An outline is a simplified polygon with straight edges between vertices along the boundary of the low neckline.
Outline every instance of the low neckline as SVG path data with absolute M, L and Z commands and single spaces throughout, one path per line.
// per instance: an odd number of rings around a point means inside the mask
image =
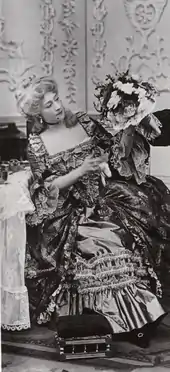
M 72 147 L 65 150 L 63 150 L 52 155 L 50 154 L 49 153 L 46 148 L 45 148 L 49 158 L 53 158 L 57 156 L 61 156 L 64 153 L 69 153 L 74 151 L 72 150 L 76 150 L 79 147 L 83 147 L 81 146 L 85 145 L 91 141 L 91 139 L 89 136 L 88 138 L 84 140 L 78 144 Z
M 87 135 L 87 137 L 82 141 L 76 145 L 64 150 L 62 150 L 58 152 L 55 154 L 50 154 L 49 151 L 48 151 L 43 139 L 42 138 L 40 134 L 39 133 L 39 137 L 44 148 L 46 153 L 47 154 L 49 158 L 53 158 L 60 155 L 64 153 L 71 152 L 75 149 L 76 149 L 84 144 L 90 143 L 88 142 L 92 139 L 91 138 L 88 133 L 88 132 L 84 127 L 81 122 L 80 120 L 76 125 L 80 124 L 82 128 L 83 128 Z

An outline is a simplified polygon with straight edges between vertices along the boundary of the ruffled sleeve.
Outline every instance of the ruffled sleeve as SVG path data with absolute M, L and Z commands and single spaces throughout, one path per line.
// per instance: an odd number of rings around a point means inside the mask
M 119 131 L 115 136 L 112 135 L 98 118 L 90 118 L 87 114 L 83 113 L 79 113 L 78 116 L 79 121 L 86 131 L 89 136 L 93 138 L 95 144 L 106 151 L 109 155 L 109 164 L 113 175 L 115 174 L 115 170 L 122 177 L 126 179 L 130 179 L 134 178 L 138 184 L 140 184 L 146 181 L 146 175 L 148 174 L 149 166 L 149 161 L 150 149 L 147 140 L 144 135 L 144 131 L 140 133 L 137 132 L 135 127 L 131 126 L 124 130 Z
M 134 131 L 132 127 L 131 139 L 128 132 L 127 137 L 124 133 L 120 132 L 115 136 L 113 145 L 110 150 L 110 166 L 112 171 L 116 170 L 120 176 L 128 180 L 134 178 L 138 185 L 146 181 L 146 177 L 149 171 L 149 163 L 150 149 L 148 144 L 144 137 L 143 137 L 135 131 Z M 130 128 L 127 129 L 130 131 Z
M 163 110 L 167 113 L 160 113 L 150 114 L 145 117 L 138 126 L 129 126 L 127 129 L 119 131 L 117 134 L 113 135 L 110 132 L 99 118 L 90 118 L 86 113 L 78 113 L 78 119 L 90 137 L 93 137 L 96 144 L 97 145 L 109 153 L 110 165 L 113 174 L 117 171 L 119 175 L 127 180 L 130 179 L 134 179 L 139 184 L 144 183 L 149 172 L 150 145 L 157 145 L 162 146 L 170 144 L 170 110 Z M 162 120 L 166 121 L 166 129 Z
M 146 116 L 136 128 L 136 131 L 142 135 L 149 143 L 154 143 L 156 139 L 160 137 L 161 136 L 162 128 L 162 124 L 154 114 L 150 114 Z
M 107 131 L 102 124 L 98 119 L 98 118 L 87 116 L 89 115 L 83 112 L 79 112 L 76 114 L 79 122 L 82 126 L 88 135 L 89 137 L 93 138 L 94 141 L 96 145 L 97 145 L 103 149 L 106 150 L 111 146 L 112 140 L 112 135 L 108 132 Z
M 34 134 L 30 134 L 29 139 L 27 152 L 28 160 L 29 161 L 33 176 L 33 181 L 30 187 L 30 192 L 31 198 L 35 207 L 35 212 L 27 215 L 26 221 L 30 225 L 37 225 L 43 222 L 47 218 L 54 213 L 57 207 L 58 200 L 59 194 L 59 189 L 55 187 L 56 188 L 51 188 L 51 182 L 59 176 L 51 169 L 49 164 L 48 164 L 46 152 L 39 135 Z
M 137 133 L 136 128 L 131 126 L 124 130 L 119 131 L 115 136 L 112 135 L 98 118 L 90 118 L 87 114 L 83 113 L 78 113 L 77 115 L 80 123 L 84 128 L 89 136 L 93 138 L 94 144 L 105 150 L 109 155 L 109 164 L 113 175 L 117 171 L 120 176 L 126 179 L 134 178 L 138 184 L 140 184 L 146 181 L 146 176 L 148 173 L 149 166 L 148 162 L 150 153 L 150 149 L 147 141 L 144 137 L 144 133 Z

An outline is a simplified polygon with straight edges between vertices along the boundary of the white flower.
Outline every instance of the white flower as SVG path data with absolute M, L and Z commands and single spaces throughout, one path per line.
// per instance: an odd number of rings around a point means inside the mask
M 141 80 L 139 75 L 137 74 L 132 74 L 131 76 L 133 80 L 136 80 L 138 82 Z
M 113 91 L 109 100 L 107 104 L 108 109 L 116 108 L 121 99 L 121 98 L 117 93 L 116 91 Z
M 135 89 L 134 93 L 138 94 L 139 98 L 141 99 L 145 97 L 146 93 L 145 89 L 140 87 L 137 89 Z
M 113 85 L 114 87 L 115 88 L 119 90 L 120 90 L 126 94 L 127 94 L 131 95 L 134 91 L 134 87 L 133 83 L 129 83 L 123 84 L 123 83 L 119 81 L 117 82 Z
M 154 111 L 155 106 L 156 102 L 157 101 L 153 99 L 149 99 L 146 97 L 142 97 L 144 98 L 140 100 L 140 103 L 138 108 L 138 112 L 145 112 L 149 113 Z
M 117 82 L 113 84 L 113 88 L 116 89 L 114 88 L 121 90 L 122 92 L 123 84 L 121 81 L 117 81 Z
M 132 83 L 125 83 L 127 84 L 123 84 L 122 91 L 126 94 L 131 95 L 134 91 L 134 87 Z

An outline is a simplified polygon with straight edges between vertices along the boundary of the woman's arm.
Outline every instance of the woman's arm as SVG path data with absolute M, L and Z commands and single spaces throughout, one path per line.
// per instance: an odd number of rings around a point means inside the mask
M 105 160 L 104 157 L 94 158 L 90 156 L 85 159 L 81 166 L 64 175 L 61 175 L 60 170 L 52 170 L 48 163 L 47 155 L 42 144 L 40 137 L 36 135 L 32 135 L 29 139 L 28 150 L 28 159 L 33 175 L 34 180 L 30 187 L 30 192 L 32 200 L 35 206 L 35 213 L 27 217 L 27 222 L 32 225 L 39 224 L 56 210 L 58 203 L 59 194 L 60 190 L 66 189 L 74 184 L 82 177 L 86 174 L 99 170 L 100 172 L 100 164 Z
M 43 222 L 43 220 L 49 217 L 55 210 L 57 206 L 58 202 L 59 193 L 59 189 L 57 188 L 50 190 L 49 189 L 51 183 L 57 176 L 53 174 L 53 173 L 48 166 L 46 159 L 46 155 L 39 136 L 37 135 L 30 135 L 28 141 L 27 154 L 27 158 L 29 162 L 30 166 L 32 172 L 33 180 L 30 185 L 29 189 L 31 198 L 35 207 L 35 212 L 27 215 L 27 223 L 30 225 L 37 225 Z
M 39 154 L 35 150 L 34 144 L 29 144 L 27 153 L 28 155 L 28 160 L 33 174 L 34 180 L 34 182 L 39 184 L 40 188 L 41 187 L 45 185 L 45 183 L 49 183 L 49 190 L 54 189 L 54 187 L 59 189 L 63 189 L 68 187 L 74 184 L 82 175 L 81 166 L 76 169 L 63 176 L 62 177 L 59 173 L 58 175 L 56 170 L 55 175 L 52 170 L 48 169 L 44 156 Z M 37 145 L 36 143 L 35 146 Z
M 78 180 L 82 175 L 81 171 L 81 167 L 79 167 L 76 169 L 71 171 L 67 174 L 63 176 L 58 177 L 52 182 L 51 187 L 58 187 L 59 190 L 61 190 L 69 187 L 76 183 Z
M 56 187 L 60 190 L 67 188 L 73 185 L 74 184 L 82 177 L 86 174 L 97 171 L 97 170 L 100 171 L 100 166 L 105 160 L 105 155 L 102 156 L 97 158 L 93 158 L 93 156 L 88 156 L 84 161 L 82 165 L 71 171 L 65 175 L 55 178 L 51 183 L 51 189 Z

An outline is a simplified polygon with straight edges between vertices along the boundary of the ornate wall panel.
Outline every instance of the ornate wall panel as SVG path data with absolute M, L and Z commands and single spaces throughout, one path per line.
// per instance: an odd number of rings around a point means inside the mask
M 28 0 L 18 0 L 16 8 L 16 2 L 9 0 L 1 0 L 1 19 L 0 24 L 1 28 L 0 33 L 0 121 L 9 121 L 13 118 L 16 120 L 23 121 L 19 114 L 16 106 L 15 95 L 14 95 L 16 87 L 21 78 L 30 74 L 33 72 L 38 72 L 37 66 L 39 65 L 40 57 L 40 38 L 39 25 L 37 21 L 35 23 L 35 15 L 39 16 L 39 3 L 36 7 L 34 1 L 30 0 L 28 5 Z
M 56 11 L 53 5 L 53 0 L 40 0 L 41 15 L 42 19 L 40 25 L 40 31 L 42 40 L 41 43 L 42 47 L 40 60 L 43 74 L 49 76 L 53 74 L 54 62 L 54 51 L 57 46 L 57 43 L 55 37 L 53 36 L 54 24 L 55 20 L 56 22 Z
M 125 0 L 118 1 L 106 0 L 94 0 L 88 2 L 88 28 L 91 29 L 92 34 L 88 33 L 89 39 L 91 39 L 88 44 L 88 74 L 89 78 L 88 93 L 88 107 L 89 111 L 93 111 L 93 94 L 96 78 L 100 80 L 108 73 L 114 73 L 116 69 L 121 70 L 129 70 L 142 76 L 142 78 L 149 80 L 156 84 L 161 94 L 156 107 L 161 108 L 169 106 L 170 78 L 170 45 L 169 41 L 170 25 L 169 21 L 170 9 L 170 2 L 167 0 Z
M 53 0 L 53 3 L 56 10 L 56 22 L 54 26 L 54 34 L 57 40 L 57 47 L 54 54 L 54 75 L 59 85 L 60 93 L 65 105 L 70 107 L 73 111 L 80 110 L 85 110 L 85 94 L 86 90 L 85 69 L 85 0 Z
M 61 56 L 63 59 L 64 65 L 63 69 L 63 73 L 65 81 L 67 88 L 67 93 L 66 97 L 69 104 L 76 104 L 76 97 L 77 89 L 75 80 L 76 76 L 76 65 L 78 54 L 80 47 L 78 44 L 75 33 L 76 29 L 80 27 L 76 20 L 76 1 L 74 0 L 70 1 L 68 0 L 62 2 L 62 11 L 61 18 L 58 24 L 61 26 L 64 36 L 62 43 L 62 52 Z
M 86 71 L 85 64 L 86 60 L 85 53 L 85 23 L 86 15 L 85 11 L 86 5 L 84 0 L 0 0 L 0 106 L 0 117 L 5 118 L 18 116 L 14 93 L 18 82 L 23 76 L 35 73 L 39 75 L 49 75 L 54 76 L 58 83 L 60 92 L 65 105 L 69 106 L 73 111 L 86 109 L 86 98 L 87 94 L 86 83 Z
M 94 90 L 96 81 L 101 80 L 109 73 L 115 73 L 116 69 L 122 71 L 129 69 L 146 79 L 156 83 L 160 92 L 155 110 L 166 108 L 170 108 L 170 45 L 169 41 L 170 29 L 170 24 L 169 20 L 170 12 L 170 1 L 166 0 L 97 0 L 87 1 L 87 30 L 88 40 L 87 51 L 88 87 L 87 91 L 88 97 L 88 111 L 93 114 L 94 110 L 93 102 L 94 100 Z M 151 159 L 151 173 L 160 176 L 168 183 L 170 178 L 170 167 L 168 159 L 170 159 L 170 148 L 163 149 L 153 149 Z
M 168 12 L 168 0 L 147 0 L 143 1 L 135 0 L 124 0 L 124 5 L 125 13 L 132 27 L 132 34 L 126 37 L 126 41 L 127 45 L 124 54 L 120 56 L 115 65 L 115 67 L 126 69 L 138 74 L 152 82 L 158 86 L 160 92 L 164 92 L 169 91 L 170 83 L 170 57 L 166 48 L 167 36 L 162 33 L 163 29 L 159 34 L 158 26 L 160 23 L 160 29 L 164 18 L 165 13 Z M 139 37 L 139 41 L 137 44 L 137 35 Z
M 93 7 L 92 12 L 93 18 L 93 22 L 91 27 L 92 41 L 93 56 L 92 61 L 92 81 L 95 85 L 100 79 L 100 71 L 103 67 L 105 58 L 105 54 L 107 43 L 105 36 L 106 19 L 107 13 L 107 9 L 105 4 L 105 0 L 93 0 Z
M 87 2 L 87 22 L 86 26 L 87 38 L 88 41 L 87 46 L 87 75 L 88 79 L 87 90 L 88 97 L 87 104 L 87 108 L 89 112 L 93 112 L 94 89 L 95 85 L 101 78 L 105 69 L 105 62 L 107 46 L 107 42 L 106 27 L 108 20 L 108 12 L 107 5 L 105 0 L 94 0 L 90 1 L 86 0 Z

